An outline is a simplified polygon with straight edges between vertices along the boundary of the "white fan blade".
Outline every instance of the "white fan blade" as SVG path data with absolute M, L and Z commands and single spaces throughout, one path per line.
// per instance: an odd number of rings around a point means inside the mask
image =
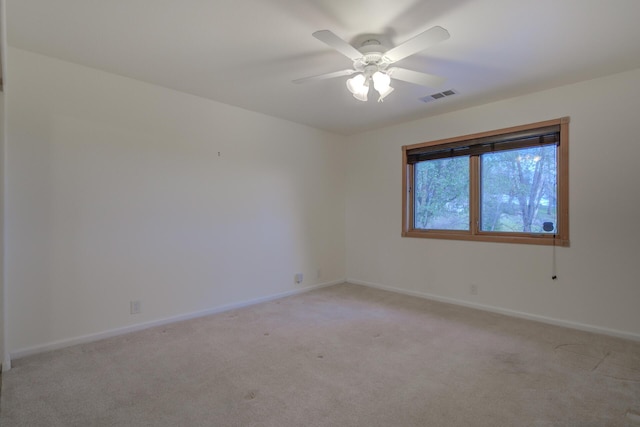
M 356 72 L 356 70 L 350 69 L 347 69 L 338 71 L 304 78 L 293 80 L 293 83 L 304 83 L 318 81 L 337 77 L 346 76 L 350 75 Z
M 447 30 L 439 26 L 435 26 L 421 33 L 409 40 L 391 49 L 384 54 L 385 57 L 393 63 L 419 52 L 437 43 L 448 39 L 450 36 Z
M 329 30 L 321 30 L 313 33 L 312 36 L 330 46 L 345 56 L 353 60 L 357 60 L 363 56 L 361 52 L 360 52 L 352 46 Z
M 392 78 L 415 84 L 423 86 L 435 88 L 443 84 L 447 80 L 442 77 L 397 67 L 394 67 L 389 70 L 389 73 Z

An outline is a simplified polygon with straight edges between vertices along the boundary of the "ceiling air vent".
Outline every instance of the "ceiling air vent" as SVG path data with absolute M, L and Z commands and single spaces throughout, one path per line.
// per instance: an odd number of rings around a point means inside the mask
M 449 89 L 442 92 L 436 93 L 420 98 L 419 98 L 421 101 L 426 103 L 431 102 L 436 100 L 454 95 L 458 93 L 457 91 L 453 89 Z

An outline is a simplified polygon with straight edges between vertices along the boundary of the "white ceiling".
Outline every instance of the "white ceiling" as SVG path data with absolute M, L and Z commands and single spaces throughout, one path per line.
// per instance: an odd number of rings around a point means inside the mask
M 10 46 L 32 51 L 285 119 L 342 134 L 350 134 L 640 67 L 640 0 L 202 0 L 7 0 L 7 39 Z M 441 88 L 427 88 L 394 80 L 395 91 L 379 104 L 373 98 L 365 103 L 355 100 L 345 88 L 345 77 L 301 85 L 290 83 L 295 79 L 351 67 L 351 61 L 311 36 L 315 30 L 328 29 L 349 42 L 362 33 L 385 33 L 396 45 L 437 24 L 447 29 L 452 38 L 397 63 L 402 67 L 447 77 L 447 82 Z M 452 88 L 460 94 L 427 104 L 418 100 L 422 96 Z

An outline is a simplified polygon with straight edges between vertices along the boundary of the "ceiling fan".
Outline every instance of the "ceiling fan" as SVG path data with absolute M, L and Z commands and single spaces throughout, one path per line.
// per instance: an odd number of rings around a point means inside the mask
M 439 26 L 435 26 L 423 32 L 403 43 L 390 49 L 384 45 L 382 36 L 370 35 L 364 36 L 362 41 L 357 48 L 348 43 L 329 30 L 316 31 L 311 35 L 318 39 L 353 61 L 353 68 L 323 74 L 294 80 L 293 83 L 305 83 L 355 74 L 357 75 L 347 80 L 346 85 L 355 98 L 361 101 L 367 101 L 371 83 L 379 95 L 378 102 L 382 102 L 384 98 L 394 90 L 390 85 L 391 78 L 423 86 L 436 87 L 444 83 L 445 78 L 399 67 L 390 67 L 394 63 L 423 50 L 450 37 L 447 30 Z

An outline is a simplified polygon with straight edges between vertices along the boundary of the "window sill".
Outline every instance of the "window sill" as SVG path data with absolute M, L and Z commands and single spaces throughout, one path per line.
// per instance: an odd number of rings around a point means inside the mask
M 512 233 L 507 234 L 489 233 L 469 234 L 471 233 L 466 231 L 448 231 L 444 232 L 440 231 L 422 230 L 412 230 L 402 233 L 402 237 L 425 238 L 452 240 L 475 241 L 487 242 L 506 243 L 541 245 L 567 247 L 571 246 L 569 240 L 563 239 L 558 236 L 548 235 L 543 235 L 520 233 L 516 234 Z

